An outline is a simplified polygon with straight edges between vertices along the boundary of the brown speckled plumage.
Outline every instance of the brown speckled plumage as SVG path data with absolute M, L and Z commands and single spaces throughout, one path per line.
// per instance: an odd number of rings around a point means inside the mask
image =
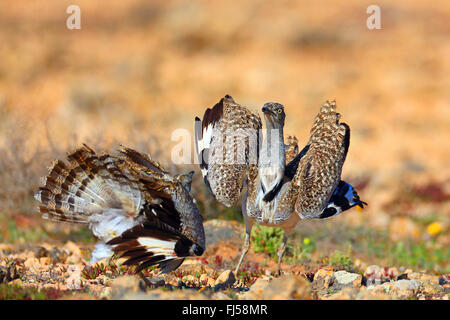
M 202 219 L 188 191 L 189 186 L 193 174 L 172 176 L 162 168 L 160 164 L 147 155 L 128 148 L 121 148 L 116 155 L 103 154 L 99 155 L 85 145 L 67 156 L 69 163 L 58 160 L 53 162 L 49 170 L 49 174 L 43 180 L 43 185 L 34 197 L 40 202 L 39 210 L 43 218 L 58 221 L 88 224 L 96 237 L 100 239 L 98 252 L 102 254 L 110 250 L 125 257 L 130 257 L 130 251 L 143 250 L 142 254 L 127 263 L 138 265 L 138 270 L 156 263 L 164 270 L 168 271 L 181 264 L 183 257 L 191 255 L 190 248 L 195 246 L 197 252 L 203 251 L 205 243 Z
M 299 152 L 298 141 L 296 137 L 294 136 L 288 135 L 286 138 L 285 147 L 286 163 L 288 163 L 292 161 Z
M 196 137 L 205 136 L 206 130 L 211 130 L 211 139 L 207 148 L 203 149 L 203 154 L 208 163 L 200 166 L 207 169 L 204 179 L 217 201 L 222 203 L 227 206 L 232 206 L 238 203 L 243 186 L 245 182 L 252 184 L 254 178 L 257 174 L 257 148 L 255 144 L 252 146 L 254 149 L 254 154 L 250 153 L 249 143 L 245 143 L 246 134 L 250 132 L 254 134 L 254 140 L 249 142 L 257 143 L 259 131 L 262 127 L 260 117 L 252 112 L 248 109 L 236 103 L 230 95 L 223 98 L 211 109 L 207 109 L 203 118 L 202 124 L 203 136 L 197 132 Z M 245 146 L 244 154 L 241 162 L 237 163 L 238 145 Z M 232 134 L 236 136 L 236 140 L 225 139 Z
M 298 188 L 295 206 L 295 211 L 303 218 L 316 218 L 326 206 L 333 192 L 339 183 L 342 169 L 348 148 L 350 131 L 348 125 L 339 123 L 340 114 L 336 112 L 336 106 L 335 101 L 327 102 L 321 108 L 315 120 L 308 143 L 310 147 L 306 155 L 302 158 L 296 174 L 292 182 Z
M 350 131 L 349 127 L 344 123 L 339 123 L 340 115 L 336 111 L 336 103 L 327 101 L 320 109 L 311 128 L 309 141 L 300 153 L 297 138 L 288 136 L 284 145 L 284 152 L 286 160 L 285 174 L 282 183 L 276 189 L 272 189 L 274 197 L 265 199 L 267 194 L 262 193 L 260 171 L 257 166 L 242 165 L 225 167 L 211 163 L 208 168 L 205 182 L 211 186 L 212 192 L 216 195 L 216 199 L 227 205 L 234 205 L 238 198 L 244 179 L 248 176 L 247 182 L 248 186 L 242 207 L 246 228 L 246 238 L 240 260 L 236 269 L 237 271 L 249 247 L 249 237 L 254 221 L 264 225 L 284 228 L 285 236 L 279 252 L 279 267 L 285 248 L 287 236 L 301 219 L 320 218 L 327 218 L 356 205 L 361 206 L 366 203 L 360 201 L 356 191 L 349 192 L 351 186 L 340 180 L 342 167 L 349 147 Z M 261 128 L 260 120 L 254 123 L 249 119 L 256 119 L 255 115 L 249 113 L 227 96 L 218 104 L 223 103 L 223 117 L 217 117 L 216 127 L 224 131 L 229 127 L 250 127 Z M 281 130 L 284 124 L 284 117 L 278 125 Z M 333 201 L 329 202 L 334 192 L 338 191 Z M 208 111 L 204 114 L 211 118 L 211 113 Z

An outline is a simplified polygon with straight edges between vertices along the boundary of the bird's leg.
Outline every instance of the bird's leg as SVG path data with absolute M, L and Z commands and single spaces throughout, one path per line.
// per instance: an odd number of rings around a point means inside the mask
M 243 247 L 241 255 L 238 263 L 235 269 L 235 274 L 237 275 L 238 272 L 242 262 L 249 249 L 250 245 L 250 233 L 246 233 Z
M 283 238 L 282 243 L 278 249 L 277 256 L 278 254 L 278 263 L 277 267 L 276 276 L 280 276 L 281 274 L 281 262 L 286 250 L 287 238 L 287 234 L 285 230 Z
M 235 274 L 237 277 L 237 274 L 244 258 L 248 251 L 250 247 L 250 236 L 253 224 L 253 223 L 249 218 L 247 215 L 246 205 L 248 192 L 247 191 L 243 198 L 242 205 L 242 213 L 244 218 L 246 234 L 242 251 L 239 261 L 235 269 Z

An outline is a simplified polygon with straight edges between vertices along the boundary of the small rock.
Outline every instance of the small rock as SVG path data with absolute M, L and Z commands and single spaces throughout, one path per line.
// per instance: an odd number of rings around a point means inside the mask
M 401 290 L 407 290 L 418 291 L 420 287 L 420 283 L 416 280 L 398 280 L 391 283 L 397 288 Z
M 397 289 L 397 296 L 399 296 L 399 298 L 404 298 L 408 299 L 412 297 L 416 293 L 417 293 L 420 288 L 420 283 L 416 280 L 398 280 L 394 282 L 393 281 L 394 288 Z
M 67 272 L 70 276 L 65 280 L 65 283 L 69 289 L 76 290 L 82 289 L 81 288 L 83 283 L 81 277 L 81 273 L 82 271 L 81 266 L 77 265 L 70 265 L 67 270 Z
M 332 289 L 336 290 L 340 290 L 345 287 L 350 287 L 357 288 L 361 287 L 362 276 L 358 274 L 345 271 L 338 271 L 334 273 Z
M 207 283 L 206 286 L 213 287 L 215 286 L 215 281 L 212 277 L 208 277 Z
M 216 279 L 215 284 L 215 288 L 217 289 L 221 289 L 232 286 L 236 280 L 234 273 L 230 270 L 226 270 Z
M 43 265 L 50 265 L 51 261 L 50 257 L 41 257 L 39 260 L 40 264 Z
M 308 300 L 312 299 L 311 294 L 311 286 L 309 281 L 303 277 L 298 276 L 291 274 L 285 274 L 281 276 L 270 281 L 266 287 L 262 290 L 261 299 L 266 300 Z
M 312 286 L 313 290 L 319 294 L 325 294 L 328 292 L 328 288 L 332 285 L 334 272 L 330 270 L 324 269 L 319 269 L 314 275 L 313 282 Z
M 408 278 L 412 280 L 416 280 L 419 281 L 422 287 L 422 293 L 429 296 L 440 294 L 443 292 L 443 288 L 439 285 L 440 281 L 440 280 L 439 276 L 422 273 L 420 273 L 414 272 L 416 273 L 412 273 L 408 274 Z
M 39 266 L 40 264 L 38 259 L 36 258 L 29 258 L 25 260 L 24 265 L 26 268 L 33 269 Z
M 82 256 L 82 253 L 78 245 L 71 241 L 69 241 L 63 246 L 68 250 L 74 255 L 80 257 Z
M 66 249 L 64 249 L 60 250 L 59 248 L 55 247 L 53 247 L 53 249 L 49 251 L 51 259 L 55 262 L 58 263 L 63 263 L 69 255 L 69 251 Z
M 50 252 L 48 250 L 41 246 L 38 246 L 33 248 L 33 251 L 35 258 L 39 259 L 40 258 L 46 257 L 50 257 Z
M 424 285 L 439 285 L 440 280 L 439 276 L 422 273 L 415 272 L 413 273 L 409 273 L 408 275 L 408 279 L 412 280 L 416 280 L 420 282 Z
M 376 293 L 382 293 L 387 294 L 396 299 L 409 299 L 415 297 L 421 287 L 420 283 L 416 280 L 398 280 L 396 281 L 388 282 L 381 285 L 371 286 L 368 287 L 368 290 L 372 290 Z
M 165 285 L 165 281 L 163 277 L 148 277 L 147 279 L 152 285 L 157 286 L 163 286 Z

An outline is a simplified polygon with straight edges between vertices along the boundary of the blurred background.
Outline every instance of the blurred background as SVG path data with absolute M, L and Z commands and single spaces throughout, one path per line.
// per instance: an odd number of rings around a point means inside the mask
M 258 112 L 265 102 L 276 101 L 285 105 L 287 114 L 286 133 L 296 135 L 302 147 L 306 142 L 314 118 L 324 100 L 335 99 L 343 120 L 351 126 L 351 143 L 342 178 L 353 184 L 369 207 L 361 212 L 354 209 L 328 221 L 304 221 L 296 229 L 297 245 L 307 249 L 302 258 L 318 261 L 337 252 L 345 253 L 358 263 L 394 264 L 399 267 L 415 267 L 440 273 L 450 272 L 450 165 L 450 3 L 446 1 L 330 1 L 187 1 L 134 0 L 94 1 L 43 0 L 1 2 L 0 18 L 0 243 L 19 243 L 73 239 L 89 243 L 91 238 L 86 229 L 42 221 L 36 213 L 33 194 L 52 159 L 60 158 L 84 142 L 99 151 L 109 151 L 120 143 L 149 153 L 173 172 L 196 170 L 193 193 L 205 218 L 242 220 L 239 208 L 228 209 L 216 203 L 206 191 L 197 166 L 174 166 L 170 160 L 171 150 L 179 141 L 171 141 L 171 133 L 180 127 L 193 132 L 193 119 L 228 93 L 238 102 Z M 368 30 L 366 7 L 375 3 L 381 7 L 381 30 Z M 67 6 L 77 4 L 81 10 L 81 30 L 69 30 L 66 26 Z

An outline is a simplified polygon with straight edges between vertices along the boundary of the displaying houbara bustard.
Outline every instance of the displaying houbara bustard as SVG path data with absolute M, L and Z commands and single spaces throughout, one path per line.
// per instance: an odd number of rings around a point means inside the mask
M 163 169 L 161 165 L 147 155 L 128 148 L 121 148 L 116 155 L 99 155 L 85 145 L 67 156 L 69 163 L 58 160 L 52 164 L 42 186 L 34 197 L 40 202 L 39 210 L 43 218 L 56 221 L 88 224 L 94 235 L 99 239 L 92 254 L 91 263 L 110 257 L 114 254 L 127 259 L 123 265 L 136 265 L 136 271 L 142 276 L 141 270 L 156 264 L 164 274 L 179 267 L 186 256 L 201 256 L 205 248 L 205 236 L 201 216 L 189 193 L 193 172 L 185 175 L 171 175 Z
M 280 266 L 286 247 L 287 237 L 300 219 L 327 218 L 334 216 L 356 205 L 362 207 L 366 203 L 360 200 L 358 194 L 350 184 L 340 180 L 341 172 L 349 146 L 350 132 L 348 125 L 339 122 L 340 114 L 336 112 L 336 102 L 327 102 L 321 107 L 310 132 L 309 142 L 294 158 L 292 152 L 297 152 L 296 138 L 290 138 L 288 151 L 284 142 L 283 132 L 285 117 L 284 107 L 277 103 L 266 103 L 262 109 L 266 126 L 264 140 L 260 132 L 262 125 L 260 117 L 245 107 L 235 102 L 231 96 L 226 95 L 211 109 L 207 109 L 201 121 L 196 117 L 195 135 L 196 149 L 205 184 L 216 200 L 227 206 L 233 206 L 238 204 L 241 192 L 246 188 L 242 203 L 242 213 L 244 218 L 246 234 L 243 249 L 235 271 L 237 273 L 250 245 L 250 235 L 252 227 L 255 222 L 266 226 L 283 228 L 284 232 L 283 240 L 278 252 L 278 266 L 277 273 L 280 274 Z M 291 161 L 286 165 L 286 150 L 290 155 Z

